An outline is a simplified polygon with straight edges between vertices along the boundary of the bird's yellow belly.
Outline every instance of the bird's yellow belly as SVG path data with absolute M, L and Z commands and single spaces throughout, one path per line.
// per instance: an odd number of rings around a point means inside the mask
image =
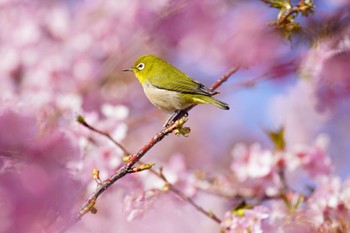
M 166 112 L 171 113 L 181 109 L 183 109 L 191 105 L 191 103 L 189 103 L 188 99 L 185 94 L 180 93 L 173 91 L 166 90 L 155 87 L 148 83 L 145 83 L 143 86 L 144 91 L 151 103 L 160 109 Z

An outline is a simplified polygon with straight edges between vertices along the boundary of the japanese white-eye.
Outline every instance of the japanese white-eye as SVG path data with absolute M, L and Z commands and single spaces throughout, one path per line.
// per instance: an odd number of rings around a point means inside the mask
M 212 95 L 217 93 L 210 90 L 202 84 L 195 80 L 194 80 L 170 64 L 155 55 L 145 55 L 138 58 L 133 67 L 123 70 L 126 71 L 132 71 L 143 87 L 145 94 L 153 105 L 166 112 L 171 113 L 184 109 L 194 104 L 211 104 L 225 110 L 229 109 L 228 104 L 213 98 Z

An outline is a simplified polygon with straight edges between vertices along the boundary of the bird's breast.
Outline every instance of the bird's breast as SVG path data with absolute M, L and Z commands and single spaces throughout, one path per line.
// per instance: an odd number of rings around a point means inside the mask
M 147 82 L 145 82 L 143 86 L 144 91 L 151 103 L 160 109 L 166 112 L 171 113 L 181 109 L 183 109 L 191 105 L 190 103 L 187 103 L 186 98 L 184 94 L 174 91 L 167 90 L 156 87 L 151 84 Z

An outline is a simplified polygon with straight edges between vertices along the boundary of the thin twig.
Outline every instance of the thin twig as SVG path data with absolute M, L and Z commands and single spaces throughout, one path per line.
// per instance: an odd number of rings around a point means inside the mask
M 289 17 L 294 14 L 298 13 L 299 11 L 299 7 L 297 6 L 293 6 L 283 13 L 283 14 L 276 22 L 276 26 L 280 26 L 286 23 L 288 18 Z
M 159 174 L 158 172 L 157 175 L 158 176 L 168 185 L 169 190 L 173 191 L 175 194 L 185 201 L 189 203 L 200 212 L 205 215 L 212 219 L 218 223 L 219 223 L 220 225 L 221 221 L 213 212 L 204 210 L 203 208 L 198 205 L 189 197 L 176 188 L 175 186 L 170 183 L 169 182 L 165 176 L 163 174 L 161 169 Z
M 124 155 L 130 155 L 130 154 L 123 145 L 118 142 L 112 137 L 110 135 L 108 132 L 97 129 L 93 127 L 89 124 L 87 123 L 83 117 L 79 115 L 78 117 L 77 115 L 77 121 L 84 126 L 92 131 L 97 133 L 106 137 L 111 141 L 118 147 L 123 151 Z
M 213 91 L 215 90 L 225 82 L 235 73 L 239 70 L 239 68 L 241 67 L 237 66 L 231 69 L 225 74 L 216 81 L 209 89 L 209 90 Z

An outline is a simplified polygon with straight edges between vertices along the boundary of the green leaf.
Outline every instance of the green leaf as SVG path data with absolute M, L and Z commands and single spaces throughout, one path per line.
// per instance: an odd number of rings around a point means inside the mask
M 276 151 L 277 150 L 281 151 L 285 150 L 286 145 L 285 143 L 284 132 L 284 128 L 282 128 L 277 131 L 267 131 L 267 133 L 271 141 L 273 142 Z

